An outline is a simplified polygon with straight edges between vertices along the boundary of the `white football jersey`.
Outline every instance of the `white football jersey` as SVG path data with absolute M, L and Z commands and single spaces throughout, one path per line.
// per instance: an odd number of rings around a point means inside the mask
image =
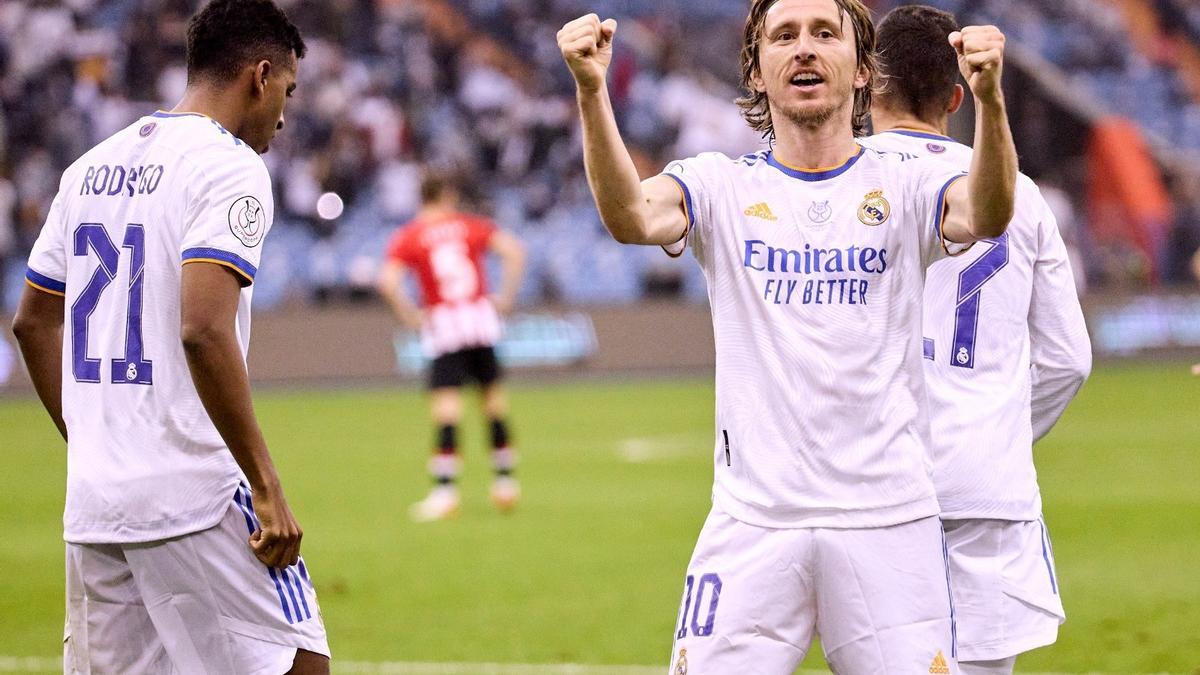
M 766 151 L 734 159 L 713 152 L 670 164 L 664 173 L 680 183 L 690 225 L 686 238 L 667 252 L 677 254 L 689 245 L 707 278 L 716 345 L 715 503 L 735 518 L 762 527 L 875 527 L 901 523 L 936 514 L 938 507 L 926 460 L 928 436 L 922 373 L 921 300 L 926 266 L 945 255 L 939 229 L 946 189 L 963 173 L 933 160 L 905 160 L 862 148 L 841 167 L 809 172 L 787 167 Z
M 242 474 L 204 409 L 193 384 L 181 342 L 181 265 L 201 261 L 228 266 L 244 282 L 236 328 L 244 358 L 249 344 L 251 287 L 274 211 L 267 169 L 258 154 L 207 116 L 160 112 L 144 117 L 91 149 L 64 172 L 58 193 L 28 262 L 27 279 L 32 286 L 65 296 L 62 405 L 69 438 L 64 538 L 72 543 L 123 543 L 159 540 L 212 527 L 222 517 Z
M 928 271 L 924 310 L 924 350 L 933 444 L 934 478 L 944 519 L 978 518 L 1033 521 L 1041 515 L 1041 502 L 1032 455 L 1032 442 L 1049 430 L 1081 385 L 1082 377 L 1067 377 L 1065 388 L 1052 381 L 1031 411 L 1031 331 L 1034 348 L 1049 344 L 1058 359 L 1036 358 L 1046 371 L 1078 373 L 1080 360 L 1090 365 L 1090 346 L 1066 251 L 1053 214 L 1033 181 L 1021 173 L 1018 178 L 1015 213 L 1005 236 L 979 242 L 966 254 L 937 262 Z M 862 140 L 868 147 L 909 157 L 937 157 L 964 171 L 969 169 L 973 149 L 943 136 L 897 129 Z

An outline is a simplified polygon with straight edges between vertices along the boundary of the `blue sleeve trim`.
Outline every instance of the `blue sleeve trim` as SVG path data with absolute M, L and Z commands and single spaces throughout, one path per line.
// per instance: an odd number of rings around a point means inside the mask
M 27 280 L 39 287 L 56 293 L 65 294 L 66 290 L 66 283 L 42 274 L 27 266 L 25 275 Z
M 667 176 L 672 179 L 678 184 L 682 191 L 684 196 L 686 214 L 688 222 L 688 227 L 689 233 L 695 222 L 695 217 L 694 204 L 692 199 L 690 190 L 686 183 L 679 177 L 670 173 L 663 173 Z M 685 237 L 688 235 L 685 232 Z
M 227 265 L 237 270 L 249 280 L 253 281 L 258 269 L 243 258 L 233 253 L 214 248 L 200 247 L 185 250 L 182 254 L 182 261 L 187 262 L 199 262 L 204 261 Z
M 963 173 L 950 178 L 939 190 L 935 204 L 936 209 L 933 223 L 934 227 L 934 231 L 940 239 L 944 239 L 942 231 L 942 225 L 945 209 L 945 200 L 948 189 L 957 181 L 965 177 L 967 174 Z

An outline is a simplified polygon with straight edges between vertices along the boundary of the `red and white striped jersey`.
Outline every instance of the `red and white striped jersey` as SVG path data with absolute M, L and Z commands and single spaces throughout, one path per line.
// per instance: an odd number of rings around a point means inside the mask
M 386 258 L 414 270 L 419 284 L 426 316 L 422 330 L 422 344 L 427 356 L 431 358 L 468 348 L 493 345 L 500 339 L 501 327 L 499 316 L 488 296 L 483 261 L 496 225 L 486 218 L 463 213 L 453 213 L 442 216 L 416 219 L 398 229 L 389 242 Z

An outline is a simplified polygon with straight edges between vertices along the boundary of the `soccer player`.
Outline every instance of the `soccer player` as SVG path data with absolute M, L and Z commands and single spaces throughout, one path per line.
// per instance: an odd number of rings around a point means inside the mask
M 414 220 L 398 229 L 389 242 L 378 288 L 403 324 L 421 332 L 423 351 L 432 361 L 429 374 L 431 416 L 436 427 L 435 447 L 428 466 L 435 484 L 427 497 L 411 506 L 409 515 L 419 523 L 456 516 L 461 501 L 456 483 L 461 467 L 456 433 L 463 411 L 461 388 L 469 379 L 482 387 L 482 409 L 489 421 L 494 477 L 490 490 L 491 500 L 503 513 L 514 509 L 521 492 L 514 476 L 515 454 L 510 441 L 507 399 L 494 346 L 501 336 L 501 315 L 512 310 L 524 270 L 524 250 L 519 240 L 486 218 L 459 211 L 459 192 L 447 178 L 430 173 L 421 181 L 422 206 Z M 488 295 L 483 263 L 487 252 L 498 254 L 502 265 L 501 287 L 496 294 Z M 410 271 L 416 274 L 422 297 L 420 308 L 407 296 L 406 281 Z
M 733 159 L 712 152 L 669 164 L 665 173 L 640 182 L 618 131 L 604 83 L 617 24 L 590 14 L 566 24 L 557 36 L 560 49 L 576 81 L 587 173 L 601 217 L 614 238 L 623 243 L 662 245 L 675 254 L 690 246 L 707 277 L 716 344 L 716 409 L 714 502 L 688 568 L 672 654 L 674 673 L 792 673 L 817 633 L 835 673 L 951 673 L 955 667 L 952 616 L 938 507 L 925 459 L 929 443 L 921 358 L 921 298 L 925 269 L 934 261 L 975 241 L 1002 235 L 1012 213 L 1017 164 L 1000 85 L 1005 37 L 993 27 L 968 27 L 949 36 L 978 105 L 975 158 L 969 175 L 936 160 L 903 159 L 863 149 L 854 140 L 865 124 L 875 77 L 875 32 L 867 8 L 858 0 L 753 0 L 746 23 L 741 61 L 746 97 L 738 101 L 749 124 L 773 140 L 773 149 Z
M 947 539 L 954 602 L 957 612 L 960 668 L 964 674 L 995 675 L 1012 673 L 1017 654 L 1054 642 L 1064 615 L 1032 457 L 1032 443 L 1050 431 L 1090 372 L 1091 348 L 1066 251 L 1053 214 L 1032 179 L 1018 176 L 1015 215 L 1005 235 L 977 244 L 969 253 L 935 263 L 928 269 L 924 309 L 924 354 L 931 421 L 933 474 Z M 888 84 L 873 102 L 874 137 L 864 140 L 866 147 L 913 156 L 934 156 L 966 170 L 972 162 L 972 149 L 946 137 L 950 117 L 963 101 L 955 53 L 945 38 L 960 28 L 952 15 L 928 6 L 903 6 L 892 11 L 879 24 L 879 45 Z
M 284 101 L 292 93 L 305 44 L 296 28 L 271 0 L 214 0 L 192 18 L 187 29 L 187 89 L 174 110 L 147 115 L 90 150 L 67 169 L 28 262 L 27 281 L 13 327 L 40 398 L 68 445 L 65 516 L 67 619 L 63 670 L 70 673 L 328 673 L 329 649 L 313 586 L 299 552 L 302 532 L 287 503 L 252 406 L 245 361 L 249 338 L 252 285 L 273 214 L 270 179 L 260 155 L 283 124 Z

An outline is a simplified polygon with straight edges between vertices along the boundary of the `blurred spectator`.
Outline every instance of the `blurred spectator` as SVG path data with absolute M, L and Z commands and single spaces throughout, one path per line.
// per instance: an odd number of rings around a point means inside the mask
M 1192 171 L 1175 175 L 1171 181 L 1171 191 L 1175 207 L 1175 221 L 1166 242 L 1164 278 L 1170 284 L 1193 286 L 1200 278 L 1193 274 L 1193 261 L 1200 252 L 1200 172 Z
M 734 157 L 763 147 L 730 102 L 736 95 L 736 53 L 744 7 L 722 0 L 641 3 L 609 0 L 280 0 L 310 43 L 286 129 L 265 158 L 276 184 L 277 220 L 259 298 L 262 307 L 315 294 L 343 296 L 376 260 L 381 238 L 417 210 L 420 165 L 469 177 L 468 199 L 530 242 L 530 269 L 521 299 L 616 303 L 642 297 L 647 290 L 704 297 L 696 265 L 664 259 L 657 250 L 606 248 L 583 172 L 571 81 L 554 44 L 554 34 L 564 22 L 586 11 L 621 11 L 621 34 L 612 66 L 611 91 L 619 122 L 643 173 L 656 173 L 669 160 L 715 149 Z M 21 258 L 37 235 L 62 170 L 89 147 L 153 109 L 174 106 L 186 81 L 183 61 L 186 20 L 201 0 L 26 0 L 0 3 L 0 166 L 11 169 L 0 183 L 0 257 Z M 1200 148 L 1200 113 L 1171 60 L 1152 60 L 1132 50 L 1125 20 L 1116 7 L 1087 0 L 931 0 L 971 21 L 991 21 L 1095 91 L 1098 100 L 1185 145 Z M 1156 0 L 1159 16 L 1194 36 L 1198 10 L 1181 0 Z M 1054 123 L 1030 124 L 1028 145 L 1053 148 Z M 1085 223 L 1063 226 L 1074 256 L 1087 253 Z M 318 214 L 317 200 L 332 191 L 345 206 L 333 214 Z M 1059 192 L 1060 222 L 1079 206 Z M 1033 165 L 1063 161 L 1058 152 L 1031 155 Z M 1121 267 L 1073 260 L 1077 271 Z M 877 13 L 890 9 L 897 0 L 870 0 Z M 695 26 L 712 40 L 682 40 Z M 1175 228 L 1185 245 L 1191 229 L 1186 223 Z

